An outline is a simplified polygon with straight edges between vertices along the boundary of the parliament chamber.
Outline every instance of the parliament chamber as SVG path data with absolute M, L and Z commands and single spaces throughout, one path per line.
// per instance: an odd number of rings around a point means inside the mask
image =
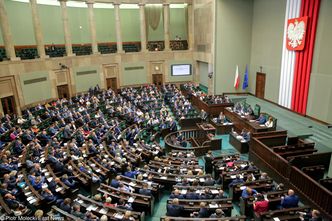
M 179 221 L 332 221 L 332 97 L 330 64 L 332 4 L 329 0 L 43 0 L 0 0 L 0 220 L 4 220 Z

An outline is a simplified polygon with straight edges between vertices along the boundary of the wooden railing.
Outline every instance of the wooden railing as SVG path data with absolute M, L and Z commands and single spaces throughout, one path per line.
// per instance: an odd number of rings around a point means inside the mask
M 316 206 L 318 210 L 322 211 L 329 214 L 331 219 L 332 217 L 332 194 L 329 190 L 324 187 L 307 175 L 305 174 L 299 169 L 293 166 L 291 168 L 291 172 L 289 177 L 289 181 L 290 183 L 293 187 L 297 191 L 306 197 L 310 202 Z
M 253 154 L 259 157 L 260 161 L 264 162 L 263 168 L 267 167 L 268 168 L 279 176 L 283 178 L 281 179 L 288 180 L 288 179 L 290 172 L 289 163 L 285 159 L 278 155 L 274 153 L 271 149 L 267 147 L 258 139 L 254 137 L 254 138 L 251 139 L 250 144 L 249 153 L 249 157 L 253 157 Z
M 293 163 L 295 166 L 277 154 L 269 147 L 262 142 L 261 139 L 268 139 L 265 137 L 253 137 L 250 144 L 249 159 L 253 161 L 258 166 L 263 168 L 278 181 L 283 183 L 287 186 L 289 186 L 294 189 L 301 197 L 304 201 L 310 203 L 314 207 L 321 211 L 328 220 L 332 220 L 332 193 L 298 168 L 296 166 L 302 165 L 300 157 L 294 157 Z M 329 161 L 332 153 L 325 153 L 323 154 L 302 155 L 309 159 L 303 158 L 304 165 L 311 165 L 313 161 L 311 158 L 316 159 L 317 165 Z M 318 161 L 322 157 L 324 162 Z M 274 139 L 272 135 L 269 139 Z

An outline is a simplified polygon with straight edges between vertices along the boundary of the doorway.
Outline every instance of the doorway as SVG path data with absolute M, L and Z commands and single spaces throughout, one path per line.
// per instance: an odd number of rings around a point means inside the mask
M 257 72 L 256 77 L 256 88 L 255 95 L 256 97 L 264 99 L 265 93 L 265 88 L 266 74 L 264 73 Z
M 117 78 L 115 77 L 111 77 L 113 78 L 108 78 L 106 79 L 107 89 L 111 89 L 110 88 L 114 91 L 116 92 L 118 88 L 117 82 Z
M 161 74 L 153 74 L 152 77 L 153 77 L 152 82 L 154 84 L 157 86 L 161 86 L 163 83 L 163 75 Z
M 65 98 L 68 99 L 70 97 L 68 84 L 64 85 L 57 86 L 58 96 L 59 99 Z
M 15 100 L 14 96 L 10 96 L 2 98 L 1 97 L 1 102 L 4 114 L 16 114 L 15 101 Z

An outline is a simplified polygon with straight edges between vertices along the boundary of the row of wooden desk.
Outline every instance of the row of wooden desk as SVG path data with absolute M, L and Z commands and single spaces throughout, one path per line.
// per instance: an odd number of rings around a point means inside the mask
M 252 133 L 266 132 L 267 131 L 270 129 L 264 125 L 265 126 L 262 126 L 255 122 L 250 122 L 251 119 L 248 118 L 244 116 L 242 116 L 236 113 L 232 110 L 228 108 L 225 108 L 224 113 L 224 114 L 228 120 L 229 119 L 234 125 L 234 127 L 236 131 L 242 131 L 242 129 L 246 129 Z

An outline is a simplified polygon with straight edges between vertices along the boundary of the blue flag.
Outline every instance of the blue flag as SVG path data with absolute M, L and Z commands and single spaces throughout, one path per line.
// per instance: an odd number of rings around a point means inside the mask
M 244 90 L 248 87 L 248 82 L 249 84 L 248 79 L 248 69 L 246 64 L 245 74 L 244 75 L 244 79 L 242 87 L 243 91 Z

